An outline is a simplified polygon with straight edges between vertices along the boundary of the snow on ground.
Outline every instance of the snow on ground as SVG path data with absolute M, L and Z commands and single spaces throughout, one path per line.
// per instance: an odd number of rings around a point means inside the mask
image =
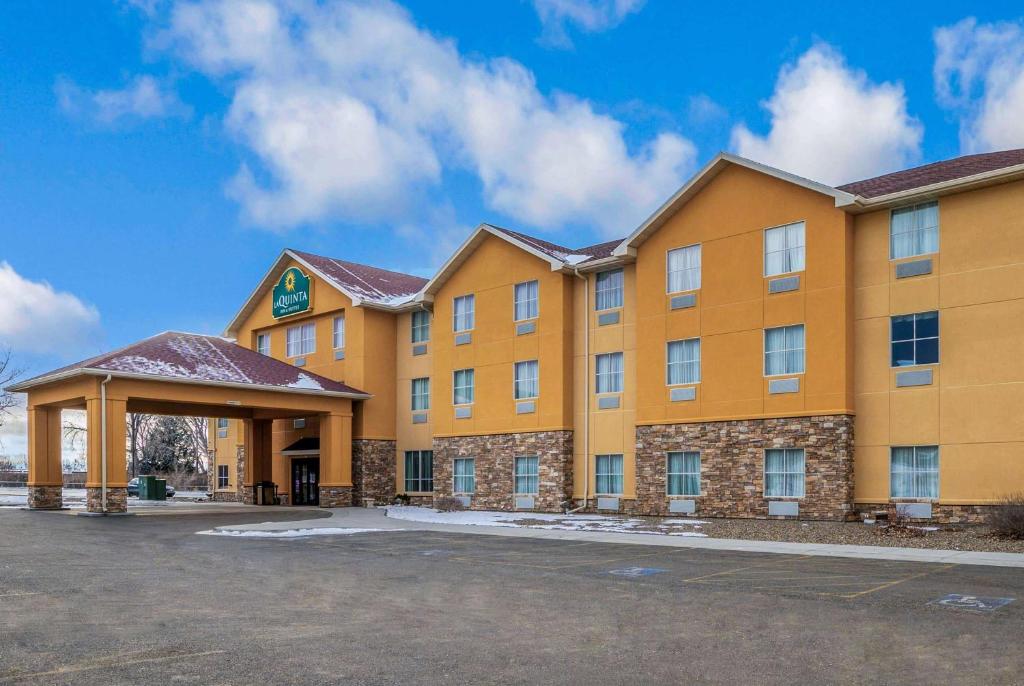
M 387 531 L 402 531 L 402 529 L 352 528 L 320 527 L 322 528 L 313 528 L 282 530 L 208 530 L 195 532 L 200 535 L 252 538 L 268 538 L 283 539 L 300 538 L 313 536 L 342 535 Z
M 700 528 L 704 521 L 693 519 L 648 520 L 605 515 L 583 514 L 564 515 L 547 513 L 479 511 L 440 512 L 430 508 L 414 506 L 389 506 L 386 511 L 388 517 L 393 519 L 426 523 L 480 526 L 515 527 L 572 531 L 588 531 L 696 537 L 706 537 L 706 534 L 691 530 L 682 530 L 686 527 Z

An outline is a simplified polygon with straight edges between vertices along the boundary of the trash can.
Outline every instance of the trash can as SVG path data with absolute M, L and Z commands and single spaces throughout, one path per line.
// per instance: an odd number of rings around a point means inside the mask
M 166 500 L 166 479 L 153 478 L 153 487 L 150 500 L 162 501 Z
M 258 505 L 273 505 L 277 503 L 276 487 L 276 483 L 269 481 L 260 481 L 255 486 L 255 503 Z
M 138 476 L 138 498 L 141 500 L 150 500 L 154 498 L 156 477 L 149 475 Z

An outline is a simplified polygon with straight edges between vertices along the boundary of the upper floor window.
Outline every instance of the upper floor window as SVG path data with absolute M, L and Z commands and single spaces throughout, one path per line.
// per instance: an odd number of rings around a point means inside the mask
M 529 360 L 531 361 L 516 362 L 514 368 L 514 396 L 516 400 L 535 398 L 539 396 L 539 369 L 537 360 Z
M 514 288 L 514 317 L 515 321 L 521 321 L 536 318 L 539 312 L 539 284 L 537 280 L 516 284 Z
M 411 385 L 411 409 L 414 411 L 424 411 L 429 409 L 429 399 L 430 395 L 429 382 L 429 378 L 417 378 L 412 380 Z
M 803 271 L 805 267 L 805 223 L 801 221 L 764 230 L 764 276 L 773 276 L 793 272 Z
M 457 405 L 466 404 L 474 403 L 474 369 L 462 369 L 453 372 L 453 404 Z
M 804 449 L 770 449 L 765 451 L 764 481 L 764 496 L 769 497 L 804 497 L 805 470 L 805 460 Z
M 226 418 L 218 418 L 216 426 L 217 426 L 217 434 L 218 438 L 227 438 L 228 434 L 229 420 Z
M 893 210 L 890 219 L 890 259 L 897 259 L 938 252 L 938 203 L 933 201 L 899 209 Z
M 270 333 L 257 334 L 256 341 L 256 351 L 263 355 L 270 356 L 271 352 L 270 343 Z
M 701 245 L 698 244 L 669 251 L 667 255 L 667 293 L 674 293 L 695 290 L 699 289 L 701 284 Z
M 700 382 L 700 338 L 672 341 L 667 344 L 667 385 L 693 384 Z
M 474 314 L 475 296 L 471 294 L 454 298 L 453 309 L 453 330 L 456 332 L 466 331 L 474 328 Z
M 623 307 L 623 299 L 624 273 L 622 269 L 616 269 L 598 273 L 596 277 L 595 302 L 595 310 L 604 310 Z
M 700 495 L 700 453 L 696 451 L 687 451 L 685 452 L 668 452 L 667 457 L 667 495 L 694 496 Z
M 342 315 L 334 318 L 333 323 L 333 349 L 344 349 L 345 345 L 345 317 Z
M 939 363 L 939 316 L 937 311 L 891 317 L 891 366 L 897 367 Z
M 939 451 L 937 446 L 891 447 L 890 482 L 890 498 L 938 498 L 939 488 Z
M 293 357 L 314 353 L 316 348 L 315 331 L 315 323 L 308 323 L 288 328 L 286 332 L 286 356 Z
M 430 333 L 430 312 L 425 310 L 421 310 L 412 312 L 411 321 L 411 343 L 419 343 L 429 341 Z
M 596 393 L 614 393 L 623 391 L 623 356 L 621 352 L 596 355 L 595 367 L 596 379 Z
M 805 369 L 805 344 L 804 325 L 797 325 L 765 329 L 765 375 L 768 376 L 803 373 Z

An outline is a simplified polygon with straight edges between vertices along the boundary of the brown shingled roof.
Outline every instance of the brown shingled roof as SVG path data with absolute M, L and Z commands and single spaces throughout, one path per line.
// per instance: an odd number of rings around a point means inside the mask
M 610 257 L 614 249 L 621 243 L 622 239 L 614 240 L 575 249 L 563 246 L 523 233 L 492 225 L 487 225 L 497 230 L 516 239 L 553 258 L 575 264 L 585 264 L 596 259 Z M 585 255 L 589 258 L 578 262 L 571 262 L 566 259 L 571 255 Z
M 997 170 L 1003 168 L 1024 164 L 1024 149 L 1017 149 L 995 152 L 969 155 L 925 165 L 839 186 L 837 189 L 867 198 L 871 198 L 914 189 Z
M 289 251 L 308 263 L 344 290 L 366 300 L 383 303 L 388 303 L 398 299 L 409 297 L 419 291 L 427 281 L 427 279 L 407 274 L 295 250 Z

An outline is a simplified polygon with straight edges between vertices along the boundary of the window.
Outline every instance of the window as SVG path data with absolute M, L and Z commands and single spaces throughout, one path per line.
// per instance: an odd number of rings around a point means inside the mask
M 596 393 L 617 393 L 623 391 L 623 353 L 618 353 L 597 354 L 595 367 L 596 375 Z
M 432 468 L 433 454 L 431 450 L 422 450 L 418 451 L 405 451 L 405 492 L 433 492 L 433 481 Z
M 765 330 L 765 375 L 769 376 L 804 373 L 805 369 L 805 358 L 804 325 L 795 325 L 768 329 Z
M 536 318 L 539 312 L 539 285 L 537 280 L 516 284 L 514 288 L 514 317 L 515 321 L 521 321 Z
M 667 385 L 694 384 L 700 382 L 700 338 L 678 341 L 672 341 L 667 344 Z
M 430 390 L 429 385 L 429 378 L 417 378 L 412 380 L 411 385 L 411 407 L 412 411 L 424 411 L 429 409 Z
M 700 496 L 700 453 L 695 451 L 669 452 L 667 456 L 667 495 Z
M 229 487 L 229 469 L 228 465 L 217 465 L 217 489 L 225 489 Z
M 891 317 L 891 367 L 898 367 L 939 363 L 939 325 L 938 312 L 929 312 Z
M 913 446 L 909 447 L 891 447 L 890 498 L 938 498 L 938 464 L 939 454 L 937 446 Z
M 453 460 L 453 489 L 455 494 L 471 494 L 475 492 L 475 459 L 471 458 L 458 458 Z
M 764 496 L 769 497 L 804 497 L 804 449 L 770 449 L 765 451 L 765 477 Z
M 933 201 L 891 211 L 890 224 L 890 259 L 897 259 L 938 252 L 938 203 Z
M 217 434 L 218 438 L 227 438 L 228 434 L 229 420 L 225 418 L 217 418 Z
M 271 352 L 270 343 L 270 333 L 264 333 L 262 334 L 258 334 L 256 340 L 256 348 L 257 352 L 263 355 L 270 356 Z
M 333 321 L 333 347 L 335 350 L 344 349 L 345 345 L 345 320 L 344 316 L 336 316 Z
M 315 333 L 315 324 L 309 323 L 288 328 L 286 332 L 286 355 L 289 357 L 295 357 L 314 353 L 316 348 Z
M 453 404 L 457 405 L 466 404 L 474 403 L 474 369 L 464 369 L 462 370 L 456 370 L 453 374 Z
M 539 373 L 537 360 L 517 362 L 514 367 L 514 396 L 516 400 L 535 398 L 539 396 Z
M 764 268 L 765 276 L 772 276 L 805 270 L 805 225 L 803 221 L 765 230 L 764 237 L 764 245 L 765 259 Z
M 620 495 L 623 490 L 623 455 L 619 454 L 596 455 L 595 469 L 596 483 L 596 494 L 603 495 Z
M 475 300 L 474 295 L 467 295 L 454 298 L 453 313 L 453 330 L 457 332 L 474 329 L 474 304 Z
M 412 312 L 411 321 L 411 343 L 419 343 L 429 341 L 430 331 L 430 314 L 426 309 Z
M 623 307 L 623 294 L 624 274 L 622 268 L 598 273 L 596 277 L 595 304 L 595 310 L 604 310 Z
M 700 244 L 671 250 L 667 253 L 667 293 L 674 293 L 695 290 L 699 289 L 701 284 L 701 247 Z
M 515 487 L 515 494 L 520 495 L 535 495 L 539 493 L 539 456 L 526 456 L 524 457 L 516 457 L 514 461 Z
M 293 429 L 302 429 L 306 428 L 306 418 L 297 418 L 293 420 Z

